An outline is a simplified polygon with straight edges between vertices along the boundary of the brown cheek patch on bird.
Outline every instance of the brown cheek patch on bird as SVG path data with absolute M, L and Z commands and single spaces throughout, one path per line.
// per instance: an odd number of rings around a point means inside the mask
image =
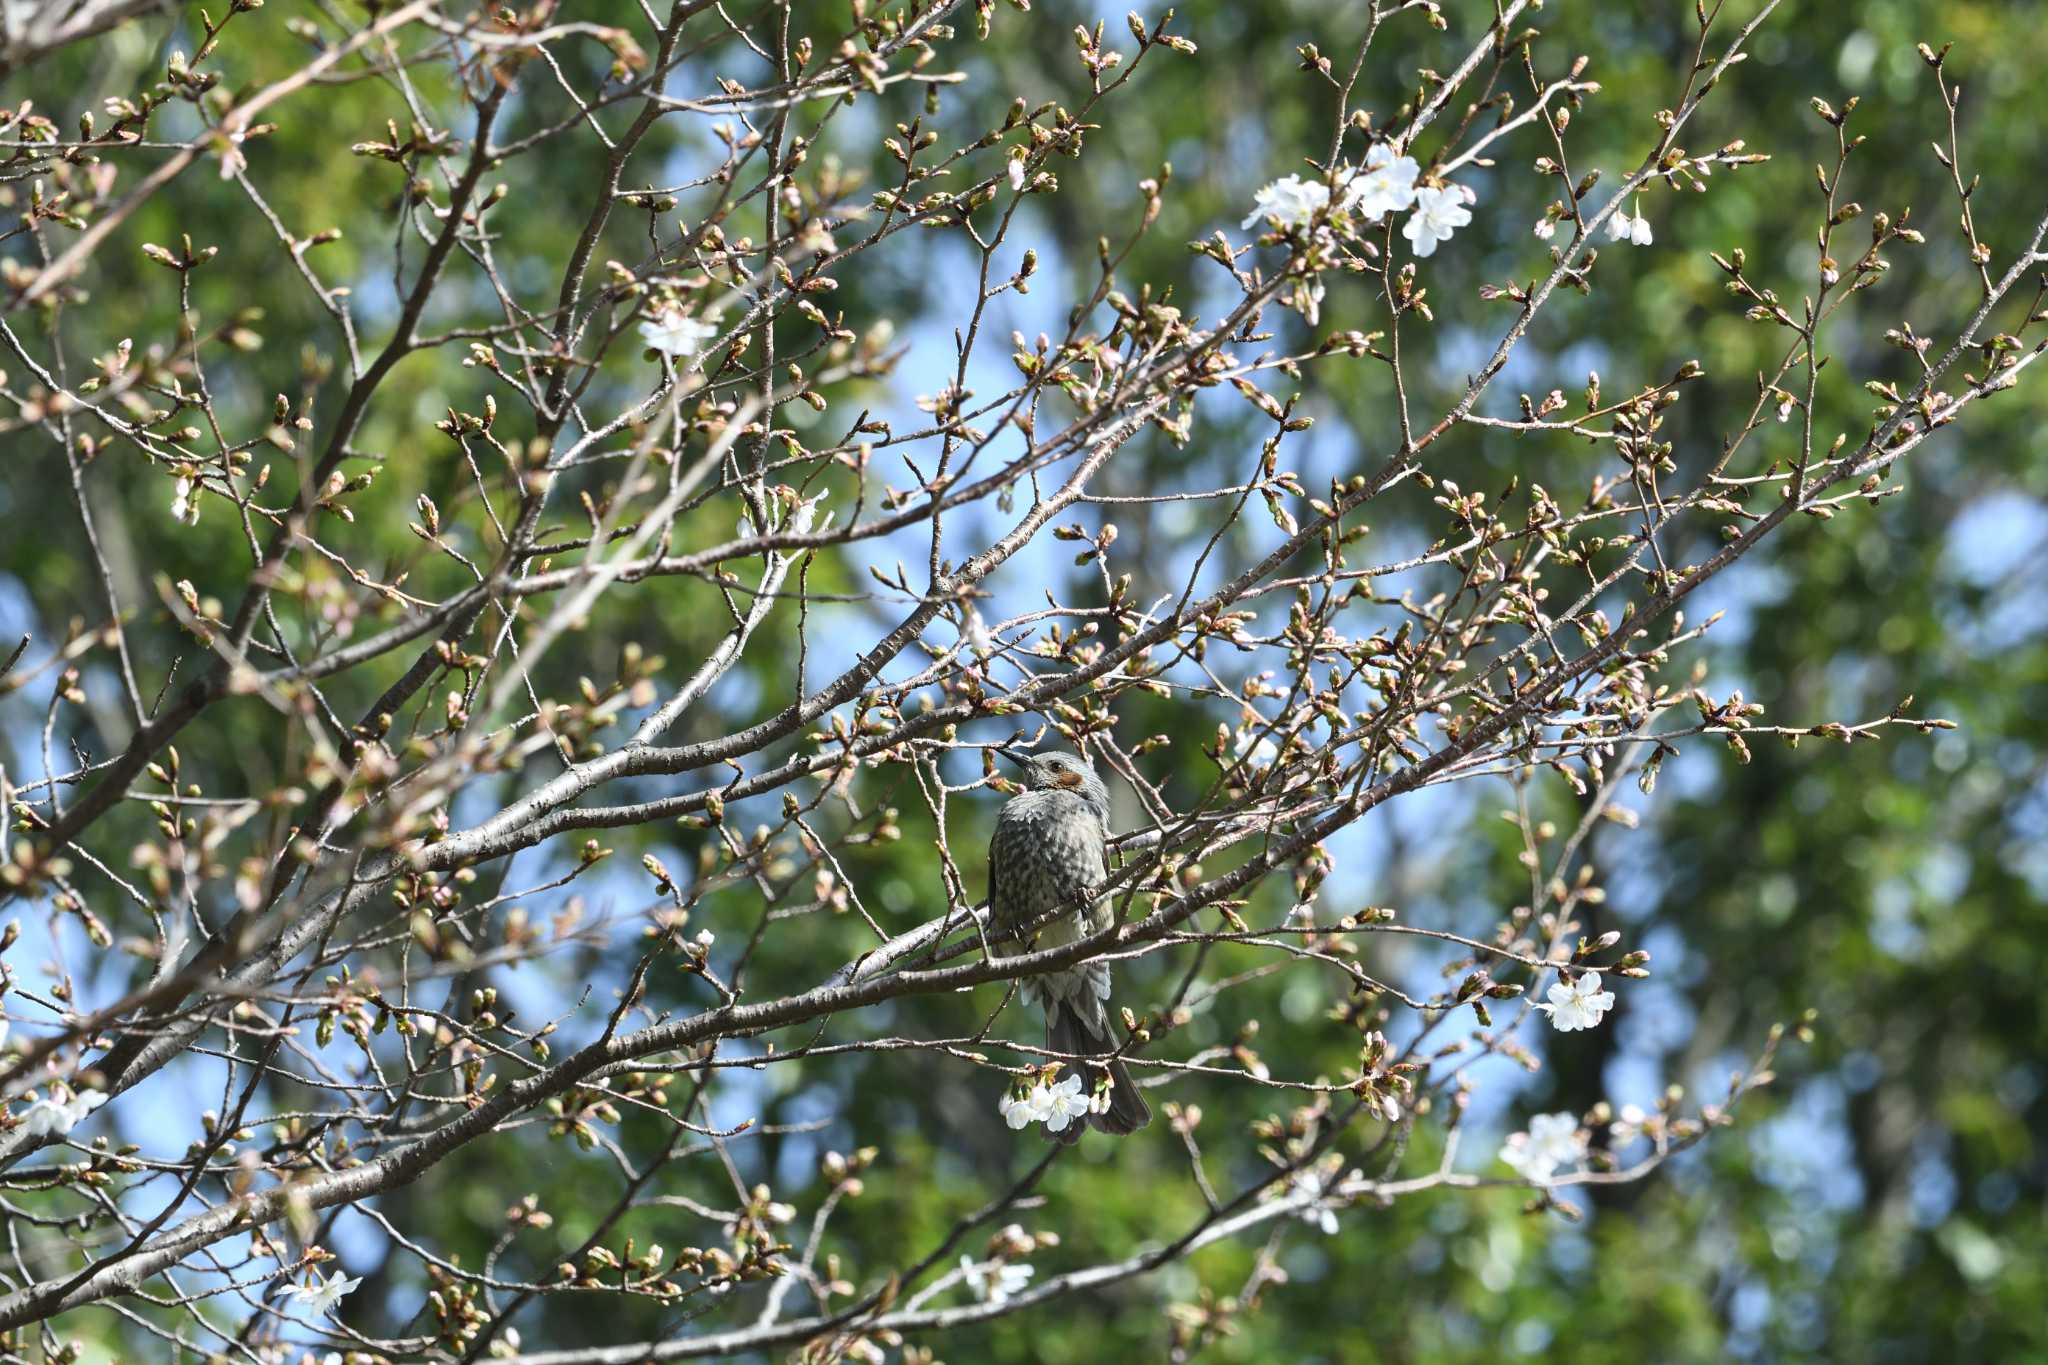
M 1061 770 L 1054 780 L 1062 788 L 1074 789 L 1079 788 L 1083 785 L 1083 779 L 1079 773 L 1069 770 Z

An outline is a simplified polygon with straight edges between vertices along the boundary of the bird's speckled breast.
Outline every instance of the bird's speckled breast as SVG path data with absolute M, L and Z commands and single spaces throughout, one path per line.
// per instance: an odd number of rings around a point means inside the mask
M 1036 791 L 1013 797 L 1001 810 L 991 844 L 992 871 L 1001 903 L 990 907 L 998 922 L 1007 925 L 1023 922 L 1086 893 L 1103 878 L 1105 836 L 1096 814 L 1080 796 L 1063 791 Z
M 1000 929 L 1027 923 L 1062 904 L 1072 904 L 1099 883 L 1105 874 L 1105 832 L 1094 810 L 1079 795 L 1062 791 L 1032 791 L 1013 798 L 1002 807 L 990 845 L 991 918 Z M 1033 948 L 1054 948 L 1107 926 L 1110 907 L 1098 902 L 1089 904 L 1084 915 L 1064 915 L 1038 929 Z M 1045 981 L 1058 995 L 1066 995 L 1083 984 L 1093 993 L 1108 986 L 1106 964 L 1092 963 L 1073 974 L 1053 974 L 1064 979 Z

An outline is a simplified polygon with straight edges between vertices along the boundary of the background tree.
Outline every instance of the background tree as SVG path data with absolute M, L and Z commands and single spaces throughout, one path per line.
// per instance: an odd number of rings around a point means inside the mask
M 1073 4 L 548 6 L 485 15 L 421 0 L 400 7 L 10 8 L 0 304 L 0 823 L 11 830 L 0 1150 L 8 1356 L 614 1360 L 713 1356 L 1460 1360 L 1500 1354 L 2012 1358 L 2040 1348 L 2040 613 L 2028 588 L 2041 539 L 2042 128 L 2024 98 L 2047 42 L 1998 4 L 1668 8 L 1193 5 L 1132 20 Z M 977 925 L 997 742 L 1086 747 L 1117 798 L 1119 928 L 1065 953 L 989 942 Z M 1155 1125 L 1059 1154 L 996 1113 L 1056 1080 L 1014 979 L 1109 951 Z M 1618 999 L 1594 1028 L 1556 1031 L 1559 967 Z

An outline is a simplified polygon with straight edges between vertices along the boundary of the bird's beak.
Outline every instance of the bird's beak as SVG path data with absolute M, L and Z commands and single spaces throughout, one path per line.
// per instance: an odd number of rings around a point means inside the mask
M 992 779 L 995 789 L 1006 794 L 1014 795 L 1026 790 L 1026 780 L 1029 770 L 1026 763 L 1028 756 L 1021 751 L 1005 746 L 992 746 L 987 752 L 1005 761 L 1001 764 L 991 764 Z

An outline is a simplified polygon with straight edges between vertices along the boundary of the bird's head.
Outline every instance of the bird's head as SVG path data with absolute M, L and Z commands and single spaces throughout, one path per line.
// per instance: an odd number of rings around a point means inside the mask
M 1022 770 L 1022 786 L 1031 791 L 1068 791 L 1080 796 L 1095 808 L 1107 827 L 1109 805 L 1107 789 L 1086 760 L 1068 752 L 1051 750 L 1036 752 L 1004 750 L 1004 755 Z

